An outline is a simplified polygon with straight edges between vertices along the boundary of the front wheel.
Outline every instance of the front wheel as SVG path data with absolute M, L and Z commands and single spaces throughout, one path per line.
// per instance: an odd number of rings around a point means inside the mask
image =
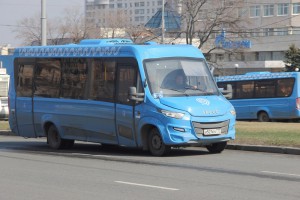
M 148 141 L 149 149 L 150 153 L 154 156 L 162 156 L 166 155 L 170 152 L 171 148 L 170 146 L 165 145 L 158 130 L 155 128 L 151 130 L 148 137 Z
M 227 142 L 221 142 L 217 143 L 214 143 L 206 146 L 207 150 L 211 153 L 220 153 L 226 148 Z

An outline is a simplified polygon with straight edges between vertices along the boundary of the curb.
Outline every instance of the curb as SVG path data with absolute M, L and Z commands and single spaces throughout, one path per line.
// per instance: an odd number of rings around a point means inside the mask
M 0 130 L 0 135 L 9 136 L 14 136 L 16 135 L 9 130 Z
M 270 146 L 252 145 L 234 144 L 227 144 L 226 149 L 233 150 L 250 151 L 261 152 L 272 153 L 287 154 L 296 155 L 300 155 L 300 148 L 286 147 Z M 9 136 L 17 136 L 10 131 L 10 130 L 0 130 L 0 135 Z
M 300 155 L 300 148 L 287 147 L 269 146 L 251 145 L 244 145 L 238 144 L 234 145 L 232 144 L 228 144 L 226 148 L 227 149 L 235 150 L 252 151 L 259 152 L 276 153 L 285 154 Z

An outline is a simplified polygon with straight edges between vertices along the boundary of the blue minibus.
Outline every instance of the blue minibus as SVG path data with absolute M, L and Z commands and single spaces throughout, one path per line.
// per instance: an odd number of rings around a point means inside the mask
M 207 65 L 203 54 L 196 48 L 190 45 L 161 45 L 150 42 L 141 45 L 133 44 L 131 40 L 123 39 L 86 39 L 77 44 L 53 46 L 34 46 L 17 48 L 14 53 L 14 68 L 9 92 L 10 108 L 9 120 L 12 131 L 18 135 L 27 138 L 46 137 L 50 147 L 56 149 L 73 147 L 74 141 L 85 141 L 99 143 L 103 145 L 115 145 L 139 148 L 150 151 L 153 156 L 162 156 L 167 154 L 172 147 L 189 146 L 193 145 L 206 147 L 210 153 L 221 153 L 226 146 L 227 141 L 235 139 L 235 110 L 226 98 L 220 93 Z
M 248 119 L 254 119 L 264 123 L 273 120 L 296 120 L 300 119 L 300 90 L 299 86 L 300 76 L 300 72 L 279 72 L 275 73 L 267 72 L 250 72 L 243 75 L 217 77 L 216 80 L 219 88 L 226 88 L 229 86 L 232 91 L 232 95 L 228 98 L 229 100 L 235 108 L 236 112 L 236 118 L 241 120 Z

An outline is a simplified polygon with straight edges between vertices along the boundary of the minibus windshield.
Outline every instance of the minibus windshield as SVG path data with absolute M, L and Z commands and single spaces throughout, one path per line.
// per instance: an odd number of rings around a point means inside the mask
M 154 98 L 158 98 L 166 96 L 197 96 L 218 95 L 219 93 L 208 67 L 203 59 L 181 58 L 161 58 L 157 59 L 145 60 L 144 63 L 147 79 L 148 84 L 152 94 Z

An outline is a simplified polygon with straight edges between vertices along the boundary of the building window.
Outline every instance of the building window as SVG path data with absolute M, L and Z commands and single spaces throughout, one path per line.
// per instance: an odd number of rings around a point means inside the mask
M 122 3 L 118 3 L 117 6 L 117 8 L 122 8 Z
M 300 3 L 293 3 L 293 14 L 300 14 Z
M 216 57 L 217 61 L 223 61 L 224 59 L 224 55 L 222 54 L 217 54 Z
M 273 36 L 274 34 L 274 28 L 265 28 L 264 30 L 263 28 L 264 36 Z
M 162 5 L 162 1 L 160 0 L 161 1 L 157 1 L 157 5 L 160 6 Z
M 275 15 L 274 14 L 274 5 L 264 5 L 263 8 L 264 8 L 264 12 L 263 16 L 266 17 Z
M 277 15 L 279 16 L 283 16 L 288 15 L 288 4 L 286 3 L 281 3 L 283 4 L 278 4 L 277 7 Z
M 260 6 L 258 5 L 254 5 L 256 6 L 251 6 L 250 9 L 250 17 L 259 17 L 260 15 Z
M 277 28 L 277 32 L 276 30 L 277 35 L 281 36 L 288 35 L 288 28 Z

